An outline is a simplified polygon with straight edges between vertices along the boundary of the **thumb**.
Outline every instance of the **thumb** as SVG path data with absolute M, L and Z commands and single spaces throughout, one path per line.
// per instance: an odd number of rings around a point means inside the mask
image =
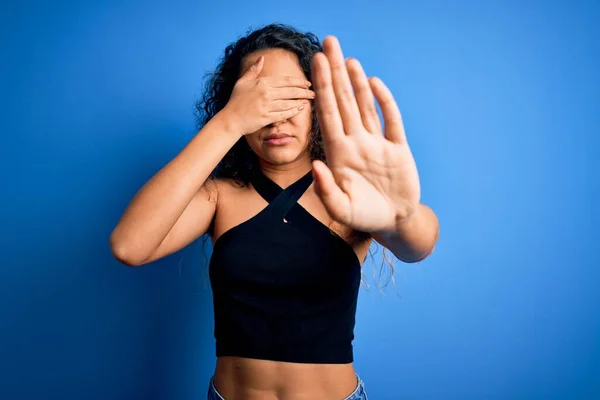
M 330 169 L 326 164 L 319 160 L 314 160 L 312 164 L 313 166 L 314 188 L 316 193 L 322 201 L 326 209 L 333 219 L 339 222 L 347 224 L 351 222 L 351 204 L 349 196 L 338 186 Z
M 246 81 L 254 79 L 256 79 L 262 70 L 264 62 L 264 57 L 262 54 L 250 67 L 242 76 L 239 80 L 242 81 Z

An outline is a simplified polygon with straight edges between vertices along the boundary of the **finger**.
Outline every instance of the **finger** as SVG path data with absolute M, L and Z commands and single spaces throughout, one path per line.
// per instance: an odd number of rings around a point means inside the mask
M 383 82 L 379 78 L 373 77 L 369 81 L 373 93 L 379 104 L 382 111 L 385 127 L 385 137 L 390 141 L 398 144 L 406 142 L 406 137 L 400 111 L 394 98 L 391 92 Z
M 299 108 L 303 104 L 305 107 L 308 102 L 307 100 L 303 100 L 297 99 L 299 100 L 278 100 L 274 101 L 270 104 L 270 108 L 269 112 L 277 112 L 290 110 L 295 108 Z
M 263 78 L 267 84 L 272 87 L 293 87 L 306 88 L 311 87 L 312 83 L 306 79 L 301 77 L 287 76 L 277 76 L 273 77 Z
M 347 194 L 343 192 L 336 182 L 331 171 L 326 164 L 319 160 L 313 161 L 313 174 L 315 186 L 315 191 L 320 198 L 331 217 L 338 222 L 348 224 L 351 222 L 351 207 L 350 200 Z
M 316 97 L 316 107 L 317 115 L 322 134 L 323 140 L 326 146 L 340 140 L 345 136 L 343 123 L 339 111 L 332 83 L 331 74 L 327 57 L 322 53 L 318 53 L 313 56 L 312 63 L 312 75 Z
M 353 89 L 346 67 L 344 58 L 341 47 L 338 40 L 333 36 L 328 36 L 323 43 L 324 51 L 327 56 L 330 66 L 333 86 L 337 103 L 339 109 L 346 134 L 362 131 L 362 123 L 359 110 L 354 96 Z
M 346 63 L 351 82 L 355 92 L 356 99 L 364 127 L 371 133 L 378 134 L 382 133 L 380 120 L 375 105 L 375 100 L 367 77 L 359 61 L 355 59 L 349 59 Z
M 271 89 L 269 93 L 269 97 L 274 100 L 281 99 L 315 99 L 315 92 L 309 89 L 306 89 L 294 87 L 283 87 L 281 88 L 275 88 Z
M 269 122 L 265 125 L 268 125 L 277 122 L 283 121 L 294 117 L 307 110 L 306 104 L 300 104 L 302 105 L 287 110 L 281 111 L 275 111 L 269 114 Z

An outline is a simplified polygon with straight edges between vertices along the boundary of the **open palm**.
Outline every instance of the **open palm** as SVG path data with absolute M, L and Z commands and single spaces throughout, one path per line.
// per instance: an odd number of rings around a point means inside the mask
M 317 113 L 323 138 L 327 164 L 315 160 L 313 164 L 316 190 L 331 216 L 339 222 L 364 232 L 391 231 L 397 229 L 398 223 L 410 217 L 420 203 L 420 186 L 417 168 L 406 138 L 400 112 L 391 92 L 378 78 L 367 78 L 359 62 L 354 59 L 345 60 L 338 40 L 333 35 L 324 39 L 324 53 L 317 53 L 313 59 L 313 83 L 315 87 Z M 385 134 L 375 106 L 375 98 L 382 109 Z

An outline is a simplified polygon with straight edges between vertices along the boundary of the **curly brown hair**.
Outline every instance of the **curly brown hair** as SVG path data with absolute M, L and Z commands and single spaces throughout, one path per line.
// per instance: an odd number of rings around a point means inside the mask
M 243 37 L 227 46 L 222 59 L 214 71 L 208 75 L 204 94 L 194 107 L 197 118 L 197 128 L 199 129 L 226 106 L 241 72 L 241 63 L 244 58 L 254 52 L 265 49 L 280 48 L 291 52 L 297 55 L 301 67 L 307 79 L 311 80 L 312 59 L 314 54 L 323 50 L 318 37 L 311 33 L 303 33 L 290 26 L 282 24 L 270 24 L 254 31 L 250 31 Z M 245 139 L 241 138 L 228 152 L 211 174 L 211 178 L 229 178 L 234 180 L 239 184 L 244 185 L 249 182 L 252 172 L 257 166 L 257 157 L 248 145 Z M 313 107 L 312 116 L 312 124 L 309 145 L 311 159 L 325 161 L 325 156 L 320 128 L 317 119 L 315 107 Z

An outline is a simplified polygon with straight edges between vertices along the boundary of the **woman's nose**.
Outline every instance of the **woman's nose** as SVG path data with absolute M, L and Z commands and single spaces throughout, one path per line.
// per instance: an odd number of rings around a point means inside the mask
M 286 122 L 288 120 L 284 120 L 276 122 L 270 124 L 269 126 L 272 127 L 276 127 Z

